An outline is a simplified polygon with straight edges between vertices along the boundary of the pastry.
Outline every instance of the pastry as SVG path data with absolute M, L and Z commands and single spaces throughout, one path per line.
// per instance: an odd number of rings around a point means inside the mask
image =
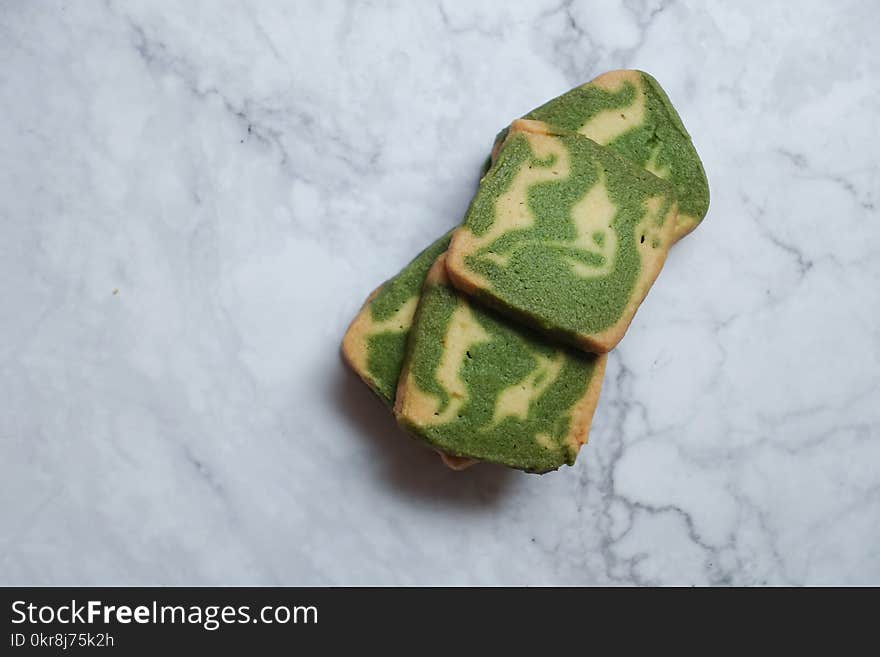
M 454 232 L 448 255 L 448 273 L 455 287 L 496 308 L 511 320 L 526 323 L 554 338 L 565 340 L 587 351 L 605 353 L 619 342 L 663 265 L 672 239 L 677 207 L 673 186 L 618 154 L 578 134 L 560 130 L 537 121 L 514 121 L 491 169 L 483 179 L 461 226 Z
M 441 255 L 429 271 L 414 318 L 406 358 L 397 391 L 394 410 L 400 425 L 438 450 L 451 456 L 497 463 L 532 472 L 546 472 L 573 462 L 587 437 L 599 394 L 606 356 L 586 353 L 553 343 L 529 329 L 504 320 L 454 289 L 447 278 L 445 260 Z
M 405 351 L 408 333 L 426 274 L 436 258 L 446 250 L 451 236 L 451 231 L 435 241 L 411 261 L 402 271 L 375 290 L 367 299 L 347 330 L 343 339 L 342 352 L 345 360 L 353 370 L 387 405 L 392 406 Z
M 607 73 L 550 101 L 528 113 L 524 118 L 544 121 L 555 128 L 577 132 L 611 149 L 662 178 L 669 180 L 675 187 L 679 204 L 677 223 L 673 235 L 673 241 L 677 241 L 696 227 L 705 216 L 709 203 L 708 182 L 701 161 L 677 112 L 659 83 L 649 74 L 634 70 L 615 70 Z M 506 130 L 496 140 L 496 148 L 502 143 Z

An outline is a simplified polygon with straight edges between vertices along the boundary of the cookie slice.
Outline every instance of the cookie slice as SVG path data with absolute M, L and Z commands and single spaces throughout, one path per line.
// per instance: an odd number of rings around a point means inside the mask
M 662 178 L 669 180 L 675 187 L 679 202 L 678 217 L 673 236 L 674 242 L 694 229 L 705 217 L 709 204 L 708 182 L 701 161 L 677 112 L 659 83 L 649 74 L 635 70 L 615 70 L 607 73 L 550 101 L 530 112 L 524 118 L 542 121 L 556 128 L 576 132 L 606 146 Z M 502 143 L 506 130 L 496 139 L 496 148 Z
M 370 295 L 350 325 L 343 339 L 342 348 L 343 357 L 356 374 L 389 406 L 393 404 L 398 380 L 405 354 L 407 338 L 426 274 L 438 256 L 446 251 L 451 235 L 451 231 L 430 245 L 415 258 L 398 274 L 383 284 Z
M 407 341 L 414 313 L 426 274 L 436 258 L 446 250 L 451 236 L 451 231 L 426 248 L 398 274 L 371 293 L 349 327 L 343 339 L 342 354 L 347 364 L 376 394 L 389 407 L 393 405 L 395 393 L 404 358 Z M 438 452 L 444 464 L 452 470 L 465 470 L 477 461 Z
M 448 273 L 455 287 L 482 300 L 517 321 L 525 322 L 553 337 L 563 339 L 587 351 L 605 353 L 618 343 L 663 265 L 672 240 L 677 208 L 673 186 L 614 152 L 578 134 L 559 131 L 537 121 L 515 120 L 492 168 L 483 179 L 460 228 L 455 231 L 448 251 Z
M 455 290 L 448 281 L 444 256 L 439 257 L 429 271 L 413 323 L 407 356 L 398 387 L 394 410 L 400 425 L 445 454 L 497 463 L 532 472 L 543 473 L 574 462 L 581 445 L 585 443 L 601 385 L 606 356 L 583 353 L 551 342 L 533 331 L 500 318 Z

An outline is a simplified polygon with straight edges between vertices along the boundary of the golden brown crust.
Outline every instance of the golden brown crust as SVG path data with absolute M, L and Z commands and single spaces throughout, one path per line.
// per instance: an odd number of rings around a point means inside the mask
M 451 239 L 449 248 L 444 259 L 445 275 L 457 289 L 471 296 L 477 295 L 481 288 L 481 280 L 476 275 L 470 274 L 468 269 L 464 264 L 464 256 L 472 250 L 473 235 L 469 229 L 463 226 L 456 229 Z M 487 282 L 482 282 L 485 287 Z
M 410 375 L 408 365 L 405 363 L 398 380 L 393 408 L 393 413 L 398 422 L 404 417 L 409 406 L 408 391 L 411 387 L 409 380 Z
M 577 455 L 582 445 L 588 441 L 589 433 L 594 413 L 597 407 L 607 362 L 607 354 L 602 354 L 597 357 L 592 378 L 584 395 L 573 410 L 571 424 L 566 440 L 573 452 L 573 456 Z
M 530 119 L 515 119 L 509 126 L 504 139 L 498 139 L 494 142 L 490 157 L 493 166 L 504 143 L 514 135 L 518 133 L 523 133 L 545 135 L 556 135 L 560 132 L 548 124 L 542 121 Z
M 493 145 L 490 155 L 490 163 L 489 168 L 495 164 L 498 155 L 505 140 L 503 139 L 496 139 Z M 485 173 L 483 177 L 485 177 Z
M 508 138 L 512 135 L 518 133 L 525 133 L 550 136 L 558 134 L 558 130 L 555 130 L 545 122 L 531 119 L 515 119 L 509 126 Z
M 430 268 L 426 276 L 423 288 L 429 285 L 444 285 L 448 282 L 446 265 L 448 256 L 448 251 L 439 255 Z
M 479 462 L 479 460 L 465 457 L 454 456 L 441 451 L 437 450 L 440 457 L 444 464 L 449 468 L 456 471 L 461 471 L 466 469 Z
M 691 233 L 702 221 L 691 215 L 679 214 L 675 223 L 675 227 L 672 237 L 672 243 L 674 244 L 684 237 Z
M 638 88 L 641 84 L 641 75 L 639 71 L 631 69 L 619 69 L 604 73 L 582 86 L 594 86 L 606 91 L 613 92 L 618 91 L 624 83 L 628 82 Z

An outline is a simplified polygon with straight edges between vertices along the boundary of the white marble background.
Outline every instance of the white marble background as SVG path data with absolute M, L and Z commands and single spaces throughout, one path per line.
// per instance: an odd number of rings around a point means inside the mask
M 387 3 L 197 2 L 55 2 L 2 0 L 0 12 L 0 584 L 880 584 L 880 47 L 877 2 L 479 2 Z M 713 199 L 705 225 L 675 248 L 661 277 L 610 364 L 590 443 L 575 466 L 539 478 L 485 465 L 457 475 L 396 429 L 388 414 L 340 363 L 337 344 L 363 297 L 463 214 L 494 133 L 510 119 L 607 69 L 641 67 L 658 77 L 678 106 L 709 172 Z

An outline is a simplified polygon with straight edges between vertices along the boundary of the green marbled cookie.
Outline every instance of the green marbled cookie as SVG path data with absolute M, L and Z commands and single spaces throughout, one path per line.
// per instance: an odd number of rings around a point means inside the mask
M 674 186 L 614 152 L 578 134 L 561 131 L 536 121 L 518 120 L 513 123 L 490 171 L 485 175 L 460 227 L 453 235 L 446 261 L 449 275 L 455 287 L 486 302 L 517 321 L 525 322 L 553 337 L 564 339 L 587 351 L 605 353 L 619 342 L 663 265 L 671 242 L 677 214 Z
M 529 329 L 507 322 L 455 290 L 448 281 L 443 255 L 429 271 L 413 323 L 407 356 L 399 382 L 394 411 L 402 426 L 442 452 L 464 458 L 492 462 L 532 472 L 546 472 L 574 462 L 581 445 L 585 443 L 599 394 L 606 356 L 585 353 L 555 344 Z
M 446 251 L 451 235 L 451 231 L 426 248 L 398 274 L 371 293 L 350 325 L 343 339 L 342 348 L 343 357 L 352 370 L 389 406 L 393 405 L 395 393 L 405 354 L 407 341 L 413 317 L 427 272 L 438 256 Z M 452 469 L 461 470 L 473 464 L 472 460 L 459 458 L 439 452 L 443 462 Z
M 676 189 L 679 205 L 677 222 L 672 241 L 677 241 L 696 227 L 705 216 L 709 205 L 708 182 L 701 161 L 679 116 L 663 89 L 652 76 L 637 70 L 615 70 L 607 73 L 550 101 L 530 112 L 524 118 L 542 121 L 556 128 L 577 132 L 611 149 L 659 176 L 672 182 Z M 506 130 L 497 137 L 496 148 L 503 140 Z
M 451 231 L 438 239 L 418 255 L 400 272 L 371 293 L 350 325 L 343 339 L 342 352 L 347 363 L 388 406 L 393 404 L 399 376 L 404 360 L 408 335 L 424 281 L 428 271 L 438 256 L 446 251 L 451 235 Z

